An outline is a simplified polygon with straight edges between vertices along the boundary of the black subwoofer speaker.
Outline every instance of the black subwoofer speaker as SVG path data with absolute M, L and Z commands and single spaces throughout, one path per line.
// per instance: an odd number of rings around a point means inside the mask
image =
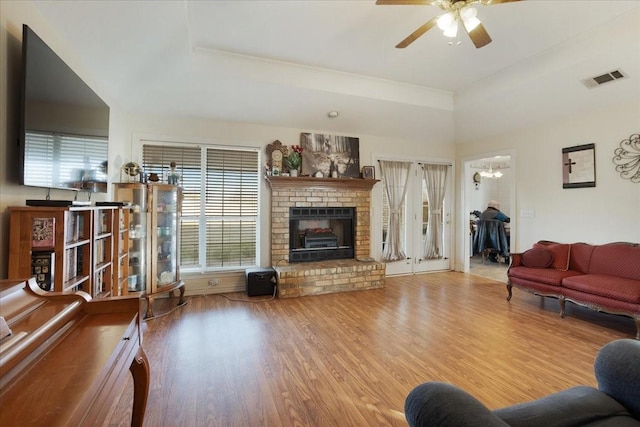
M 246 270 L 246 286 L 248 296 L 273 295 L 275 286 L 277 282 L 275 269 L 271 268 L 252 268 Z

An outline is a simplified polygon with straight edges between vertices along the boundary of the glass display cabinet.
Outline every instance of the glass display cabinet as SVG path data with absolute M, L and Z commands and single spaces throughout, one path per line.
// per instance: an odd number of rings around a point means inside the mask
M 175 185 L 162 184 L 124 183 L 115 183 L 114 200 L 128 203 L 131 209 L 129 225 L 129 262 L 127 286 L 123 294 L 139 294 L 147 300 L 146 318 L 154 317 L 153 308 L 154 298 L 160 294 L 176 291 L 180 292 L 179 306 L 184 303 L 184 283 L 180 280 L 179 267 L 179 219 L 181 208 L 181 188 Z

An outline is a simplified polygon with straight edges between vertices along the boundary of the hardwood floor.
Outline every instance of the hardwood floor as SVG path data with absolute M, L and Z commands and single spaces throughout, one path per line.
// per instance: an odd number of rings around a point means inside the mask
M 633 337 L 636 331 L 632 319 L 594 312 L 568 303 L 566 319 L 558 317 L 558 302 L 515 290 L 513 300 L 507 303 L 504 283 L 468 274 L 447 272 L 390 278 L 385 289 L 362 291 L 251 303 L 230 301 L 220 296 L 192 297 L 185 306 L 147 322 L 144 345 L 151 367 L 151 387 L 145 422 L 147 426 L 406 426 L 403 412 L 404 398 L 413 387 L 424 381 L 446 381 L 462 387 L 493 409 L 540 397 L 577 384 L 596 385 L 592 366 L 597 350 L 612 339 Z M 113 407 L 109 425 L 127 425 L 130 419 L 131 387 L 129 383 Z M 248 298 L 243 294 L 233 294 L 238 298 Z
M 498 281 L 503 283 L 507 283 L 507 271 L 509 266 L 508 263 L 494 263 L 487 260 L 483 265 L 481 256 L 478 255 L 470 258 L 469 268 L 469 273 Z

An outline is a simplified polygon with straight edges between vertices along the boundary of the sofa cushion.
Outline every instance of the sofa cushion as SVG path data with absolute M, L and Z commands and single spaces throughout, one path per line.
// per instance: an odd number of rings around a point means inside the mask
M 610 243 L 612 244 L 599 245 L 594 248 L 589 267 L 588 274 L 595 274 L 610 275 L 630 279 L 640 280 L 640 245 L 635 245 L 627 243 Z
M 552 264 L 553 260 L 553 256 L 550 251 L 544 248 L 532 248 L 522 253 L 521 260 L 522 264 L 527 267 L 534 268 L 544 268 L 548 267 Z
M 551 268 L 559 270 L 564 271 L 568 270 L 569 266 L 569 261 L 571 244 L 547 243 L 537 243 L 533 245 L 533 248 L 541 248 L 550 251 L 553 257 L 553 261 L 551 265 Z
M 571 270 L 578 271 L 584 273 L 589 273 L 589 264 L 591 260 L 592 254 L 595 247 L 596 246 L 585 243 L 572 243 L 570 251 L 570 256 L 569 269 Z
M 640 280 L 635 280 L 612 276 L 596 274 L 588 274 L 584 275 L 574 276 L 564 278 L 561 285 L 566 288 L 590 294 L 597 295 L 617 300 L 636 304 L 640 304 Z
M 532 268 L 524 266 L 520 266 L 516 267 L 511 267 L 508 271 L 508 276 L 519 278 L 535 282 L 539 282 L 547 285 L 560 286 L 563 279 L 577 275 L 581 275 L 581 273 L 570 270 L 562 271 L 549 268 L 544 269 L 538 268 Z
M 607 394 L 592 387 L 584 386 L 576 386 L 535 400 L 514 405 L 493 411 L 496 415 L 512 427 L 522 427 L 539 426 L 552 427 L 585 426 L 592 422 L 602 420 L 612 416 L 629 416 L 628 411 L 619 403 Z

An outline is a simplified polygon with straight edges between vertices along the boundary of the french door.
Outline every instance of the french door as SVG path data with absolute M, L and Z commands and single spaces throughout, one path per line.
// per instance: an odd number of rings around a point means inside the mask
M 394 260 L 385 260 L 387 275 L 412 274 L 431 271 L 449 270 L 451 266 L 451 207 L 453 180 L 451 166 L 436 163 L 409 161 L 409 168 L 405 196 L 399 210 L 399 238 L 402 258 Z M 386 238 L 389 231 L 389 216 L 391 212 L 387 192 L 383 190 L 382 211 L 382 235 L 383 253 Z M 434 179 L 432 174 L 426 179 L 424 170 L 430 165 L 436 165 L 444 175 L 436 174 L 440 182 L 435 184 L 443 187 L 440 198 L 434 197 Z M 381 184 L 386 185 L 383 175 Z

